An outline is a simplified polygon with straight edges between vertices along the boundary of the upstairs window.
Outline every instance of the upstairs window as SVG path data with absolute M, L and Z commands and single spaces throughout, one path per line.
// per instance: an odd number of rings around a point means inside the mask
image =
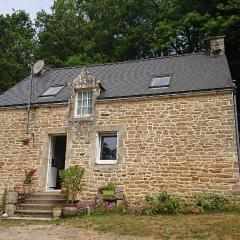
M 62 90 L 64 86 L 51 86 L 53 87 L 49 87 L 46 91 L 41 94 L 41 97 L 55 96 L 57 94 Z
M 152 78 L 152 81 L 150 87 L 153 88 L 164 87 L 168 87 L 170 84 L 170 78 L 172 77 L 168 76 L 159 76 L 161 77 L 156 77 Z
M 92 104 L 93 106 L 92 96 L 93 96 L 92 92 L 79 92 L 77 93 L 76 102 L 76 116 L 88 116 L 92 114 Z

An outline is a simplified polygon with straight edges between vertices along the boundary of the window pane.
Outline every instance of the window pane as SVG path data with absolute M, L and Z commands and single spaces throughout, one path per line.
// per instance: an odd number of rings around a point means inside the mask
M 80 92 L 78 94 L 78 100 L 82 100 L 82 96 L 83 94 L 84 93 Z
M 92 92 L 80 92 L 78 93 L 77 106 L 77 115 L 87 115 L 92 114 Z
M 83 107 L 87 107 L 87 99 L 83 99 Z
M 170 76 L 165 76 L 161 77 L 153 78 L 151 83 L 151 87 L 158 87 L 169 86 L 170 80 Z
M 88 92 L 83 92 L 83 98 L 86 99 L 88 95 Z
M 88 99 L 88 106 L 92 106 L 92 99 Z
M 77 109 L 77 115 L 81 115 L 82 113 L 82 105 L 80 104 L 78 104 Z
M 100 160 L 116 160 L 117 141 L 117 136 L 115 135 L 111 135 L 113 136 L 101 136 L 101 149 Z
M 90 107 L 92 106 L 88 107 L 88 114 L 92 114 L 92 107 Z
M 88 92 L 88 98 L 92 99 L 92 92 Z
M 88 108 L 87 107 L 83 107 L 82 110 L 82 115 L 87 115 L 88 113 Z
M 41 96 L 52 96 L 57 94 L 63 87 L 64 86 L 58 86 L 54 87 L 51 87 L 46 90 Z

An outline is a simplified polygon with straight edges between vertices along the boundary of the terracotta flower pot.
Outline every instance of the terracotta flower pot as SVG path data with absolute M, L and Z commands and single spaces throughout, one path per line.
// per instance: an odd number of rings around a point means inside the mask
M 61 194 L 67 194 L 68 192 L 66 187 L 61 187 Z
M 30 192 L 31 184 L 23 184 L 23 189 L 25 194 L 28 195 Z
M 21 188 L 20 186 L 15 186 L 13 187 L 14 191 L 15 192 L 19 192 Z
M 63 207 L 63 214 L 65 217 L 69 217 L 76 216 L 77 214 L 77 208 L 76 204 L 65 204 Z
M 22 141 L 23 145 L 25 146 L 29 144 L 30 140 L 29 139 L 25 139 L 23 140 Z

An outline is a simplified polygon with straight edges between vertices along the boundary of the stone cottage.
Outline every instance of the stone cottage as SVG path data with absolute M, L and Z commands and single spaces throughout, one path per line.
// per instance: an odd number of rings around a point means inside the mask
M 34 182 L 36 190 L 42 192 L 59 190 L 60 186 L 58 171 L 72 165 L 80 165 L 86 169 L 83 198 L 91 199 L 97 192 L 99 187 L 111 180 L 125 193 L 128 199 L 137 199 L 148 194 L 153 194 L 163 189 L 176 193 L 190 193 L 202 191 L 228 192 L 238 187 L 239 181 L 238 146 L 238 137 L 234 88 L 224 50 L 223 38 L 211 39 L 211 53 L 202 53 L 97 65 L 82 67 L 52 69 L 46 66 L 38 73 L 28 77 L 0 96 L 0 193 L 6 187 L 12 187 L 17 184 L 22 184 L 25 168 L 35 165 L 38 169 Z M 30 140 L 29 145 L 23 145 L 22 140 L 27 136 Z

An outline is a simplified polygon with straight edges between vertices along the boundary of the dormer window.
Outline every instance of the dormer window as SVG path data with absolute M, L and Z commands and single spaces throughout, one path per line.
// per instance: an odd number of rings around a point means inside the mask
M 81 92 L 77 92 L 76 97 L 76 110 L 75 115 L 78 117 L 90 116 L 92 113 L 92 109 L 93 101 L 92 99 L 93 95 L 92 91 L 79 91 Z
M 150 87 L 153 88 L 165 87 L 169 87 L 170 83 L 171 76 L 167 75 L 165 76 L 161 76 L 152 78 L 152 81 Z
M 96 98 L 99 96 L 101 89 L 100 81 L 96 81 L 98 80 L 85 68 L 83 68 L 81 72 L 75 77 L 71 84 L 69 84 L 69 89 L 71 93 L 71 97 L 69 103 L 69 121 L 77 122 L 92 121 L 96 118 L 96 111 L 94 111 L 95 104 L 96 102 Z

